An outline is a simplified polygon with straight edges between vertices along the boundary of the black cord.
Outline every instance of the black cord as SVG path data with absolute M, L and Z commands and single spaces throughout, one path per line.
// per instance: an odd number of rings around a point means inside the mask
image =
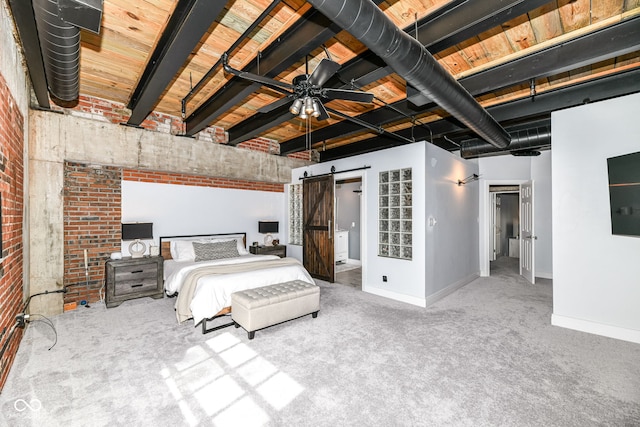
M 54 333 L 54 342 L 50 348 L 47 350 L 50 351 L 57 343 L 57 332 L 51 320 L 45 316 L 40 314 L 33 314 L 29 316 L 31 317 L 30 318 L 34 316 L 39 316 L 43 318 L 45 320 L 33 320 L 29 319 L 29 322 L 41 322 L 46 324 L 51 327 Z
M 45 291 L 40 293 L 34 294 L 29 296 L 22 311 L 22 313 L 26 313 L 26 311 L 29 305 L 32 298 L 36 296 L 45 295 L 56 293 L 66 293 L 67 291 L 66 286 L 65 288 L 52 291 Z

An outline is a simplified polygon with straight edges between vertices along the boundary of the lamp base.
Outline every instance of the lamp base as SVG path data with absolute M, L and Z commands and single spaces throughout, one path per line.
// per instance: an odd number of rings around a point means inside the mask
M 264 245 L 267 246 L 271 245 L 273 240 L 273 238 L 271 234 L 266 234 L 264 240 Z
M 141 258 L 143 257 L 146 250 L 146 244 L 138 239 L 134 240 L 129 246 L 129 251 L 131 255 L 132 258 Z

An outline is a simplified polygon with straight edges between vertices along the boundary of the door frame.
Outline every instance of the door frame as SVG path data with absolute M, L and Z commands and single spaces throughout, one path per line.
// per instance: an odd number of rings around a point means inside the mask
M 360 234 L 360 250 L 362 278 L 361 289 L 366 292 L 367 286 L 367 260 L 368 256 L 367 245 L 367 240 L 368 236 L 366 200 L 367 200 L 367 184 L 365 170 L 358 170 L 334 174 L 334 186 L 336 181 L 354 178 L 360 178 L 361 180 L 362 192 L 360 198 L 360 223 L 361 227 Z M 335 203 L 334 204 L 334 208 L 336 208 Z
M 491 226 L 491 208 L 492 210 L 491 198 L 489 189 L 491 185 L 505 185 L 518 186 L 529 181 L 524 179 L 492 180 L 487 180 L 480 178 L 480 207 L 479 212 L 480 216 L 479 221 L 480 225 L 479 236 L 479 251 L 480 277 L 490 277 L 490 252 L 492 234 L 488 232 Z

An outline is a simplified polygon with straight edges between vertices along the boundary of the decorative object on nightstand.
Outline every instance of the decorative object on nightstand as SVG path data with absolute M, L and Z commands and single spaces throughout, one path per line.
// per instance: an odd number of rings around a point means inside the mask
M 144 257 L 138 258 L 126 257 L 119 260 L 108 260 L 105 265 L 106 305 L 109 308 L 120 305 L 124 301 L 142 297 L 163 298 L 163 258 L 159 256 L 155 257 Z
M 146 244 L 140 240 L 145 239 L 153 239 L 153 223 L 122 223 L 122 240 L 125 241 L 133 240 L 129 246 L 129 251 L 132 258 L 141 258 L 144 254 L 146 250 Z
M 259 233 L 266 234 L 264 241 L 264 245 L 267 246 L 271 244 L 273 239 L 271 233 L 278 233 L 279 225 L 278 221 L 259 221 Z
M 251 254 L 260 255 L 276 255 L 282 258 L 286 257 L 286 245 L 266 245 L 264 246 L 249 246 L 249 250 Z

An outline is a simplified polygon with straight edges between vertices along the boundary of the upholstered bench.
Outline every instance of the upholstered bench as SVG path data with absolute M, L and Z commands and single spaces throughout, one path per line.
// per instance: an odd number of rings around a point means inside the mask
M 257 330 L 309 314 L 316 319 L 319 309 L 320 289 L 317 285 L 298 280 L 287 282 L 236 292 L 231 295 L 232 318 L 236 328 L 242 326 L 248 333 L 248 338 L 253 339 Z

